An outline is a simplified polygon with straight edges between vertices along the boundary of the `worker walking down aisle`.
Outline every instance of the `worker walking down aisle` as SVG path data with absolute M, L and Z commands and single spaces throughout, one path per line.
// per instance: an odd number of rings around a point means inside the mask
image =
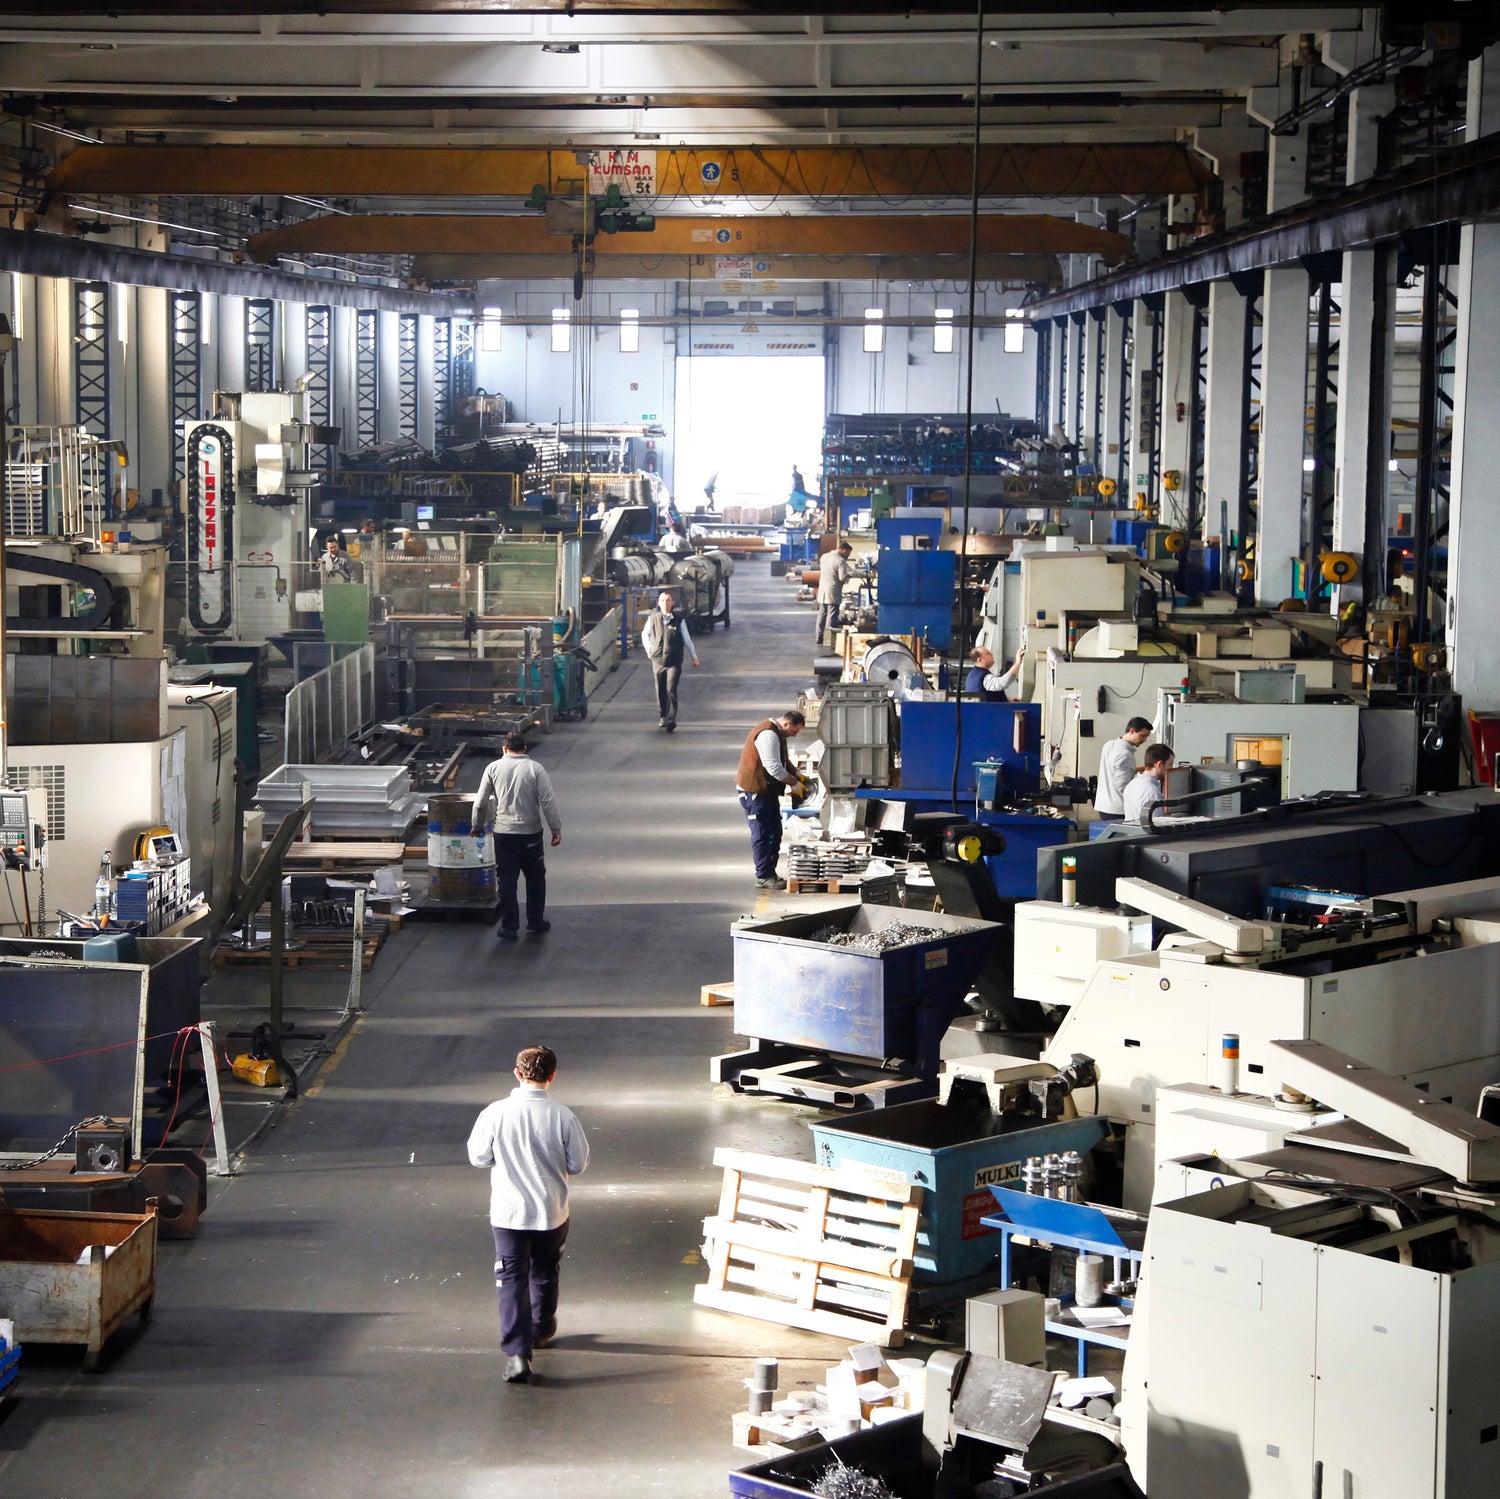
M 505 737 L 503 754 L 486 768 L 474 799 L 471 822 L 475 829 L 485 828 L 493 804 L 495 854 L 500 913 L 497 935 L 507 940 L 517 939 L 519 926 L 518 883 L 523 874 L 526 882 L 526 913 L 528 930 L 538 934 L 548 931 L 552 923 L 544 918 L 546 884 L 543 823 L 550 829 L 552 847 L 561 846 L 562 822 L 548 771 L 530 759 L 525 735 L 513 732 Z
M 817 610 L 815 636 L 818 645 L 832 642 L 824 640 L 837 627 L 845 584 L 854 573 L 850 562 L 851 546 L 847 541 L 842 541 L 833 553 L 824 555 L 821 561 L 817 594 Z
M 664 590 L 658 596 L 658 606 L 644 621 L 641 633 L 641 644 L 652 665 L 657 702 L 660 716 L 658 726 L 670 733 L 675 731 L 678 709 L 678 688 L 685 653 L 690 656 L 695 669 L 701 665 L 683 612 L 670 592 Z

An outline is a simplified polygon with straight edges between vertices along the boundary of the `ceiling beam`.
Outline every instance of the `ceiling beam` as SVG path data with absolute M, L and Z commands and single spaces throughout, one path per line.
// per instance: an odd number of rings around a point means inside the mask
M 969 216 L 835 216 L 736 218 L 656 217 L 654 230 L 596 234 L 592 243 L 596 257 L 669 255 L 751 255 L 759 257 L 790 255 L 890 256 L 968 253 L 972 228 Z M 255 235 L 247 241 L 247 250 L 255 260 L 269 264 L 282 255 L 340 253 L 476 255 L 554 255 L 565 252 L 570 225 L 558 230 L 544 217 L 446 214 L 442 215 L 351 215 L 319 217 Z M 1053 215 L 983 215 L 977 226 L 980 252 L 1096 255 L 1112 266 L 1130 257 L 1133 246 L 1126 236 Z
M 639 15 L 796 15 L 841 16 L 850 13 L 849 0 L 523 0 L 503 5 L 506 14 L 566 15 L 624 13 Z M 277 0 L 277 15 L 388 14 L 480 15 L 496 10 L 494 0 Z M 147 4 L 129 7 L 133 15 L 202 16 L 264 16 L 264 5 L 257 0 L 150 0 Z M 861 15 L 973 16 L 973 0 L 865 0 L 858 8 Z M 1078 14 L 1160 14 L 1165 8 L 1159 0 L 1072 0 L 1056 10 Z M 55 18 L 67 16 L 118 17 L 123 9 L 118 0 L 47 0 L 46 15 Z M 1034 18 L 1039 10 L 1034 0 L 1013 3 L 992 0 L 985 10 L 993 26 L 1011 15 Z M 1287 0 L 1223 0 L 1207 10 L 1285 10 Z M 37 15 L 35 0 L 0 3 L 0 15 Z M 1358 10 L 1369 0 L 1325 0 L 1319 10 Z
M 571 148 L 542 149 L 469 147 L 123 146 L 79 146 L 48 177 L 49 191 L 67 195 L 161 194 L 231 196 L 270 195 L 524 197 L 539 183 L 551 193 L 579 191 L 586 172 Z M 968 198 L 973 159 L 969 148 L 811 147 L 791 150 L 743 147 L 656 149 L 656 195 L 697 197 Z M 1212 176 L 1206 162 L 1178 143 L 1149 144 L 1016 145 L 980 147 L 981 196 L 1055 196 L 1190 193 Z
M 449 296 L 369 283 L 315 276 L 294 275 L 273 270 L 181 255 L 166 254 L 40 232 L 25 232 L 0 228 L 0 272 L 219 294 L 442 316 L 453 314 L 461 305 Z
M 599 258 L 588 274 L 595 281 L 682 281 L 697 284 L 733 281 L 751 292 L 770 292 L 789 282 L 865 281 L 968 282 L 970 262 L 967 253 L 944 256 L 785 256 L 772 259 L 764 276 L 742 279 L 719 276 L 714 256 L 613 255 Z M 483 280 L 570 282 L 576 265 L 573 255 L 564 253 L 551 256 L 530 255 L 460 256 L 426 255 L 416 257 L 411 268 L 412 279 L 428 284 L 467 283 Z M 1018 287 L 1061 285 L 1060 264 L 1054 256 L 987 254 L 978 257 L 978 280 Z

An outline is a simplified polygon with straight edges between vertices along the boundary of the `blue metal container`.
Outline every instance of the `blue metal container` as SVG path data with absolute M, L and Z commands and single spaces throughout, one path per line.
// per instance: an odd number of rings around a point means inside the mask
M 988 1274 L 999 1264 L 1000 1231 L 982 1226 L 981 1219 L 995 1210 L 990 1186 L 1019 1183 L 1022 1163 L 1027 1157 L 1074 1150 L 1085 1154 L 1102 1136 L 1107 1125 L 1099 1115 L 1045 1122 L 995 1114 L 982 1099 L 978 1104 L 956 1098 L 945 1105 L 931 1098 L 845 1119 L 812 1122 L 815 1159 L 820 1166 L 867 1165 L 925 1188 L 919 1227 L 914 1279 L 920 1283 L 945 1285 Z
M 1006 786 L 1021 792 L 1039 788 L 1041 773 L 1041 705 L 1036 703 L 984 702 L 972 699 L 955 701 L 926 702 L 912 701 L 901 704 L 901 784 L 903 791 L 937 793 L 946 798 L 950 795 L 955 757 L 958 753 L 958 715 L 962 713 L 962 748 L 958 789 L 960 797 L 973 798 L 976 787 L 974 761 L 997 761 L 1006 767 Z M 1015 750 L 1017 714 L 1024 720 L 1023 750 Z
M 1002 929 L 998 924 L 949 915 L 854 903 L 744 924 L 733 929 L 735 998 L 734 1025 L 736 1034 L 876 1062 L 899 1058 L 924 1076 L 936 1078 L 942 1039 Z M 870 932 L 898 924 L 930 929 L 931 939 L 874 954 L 811 940 L 813 933 L 830 925 L 849 932 Z

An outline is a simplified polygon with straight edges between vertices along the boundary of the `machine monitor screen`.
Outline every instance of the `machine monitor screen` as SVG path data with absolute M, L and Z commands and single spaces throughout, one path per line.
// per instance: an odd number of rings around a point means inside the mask
M 416 508 L 416 515 L 418 522 L 431 522 L 435 517 L 435 507 L 431 505 L 418 505 Z

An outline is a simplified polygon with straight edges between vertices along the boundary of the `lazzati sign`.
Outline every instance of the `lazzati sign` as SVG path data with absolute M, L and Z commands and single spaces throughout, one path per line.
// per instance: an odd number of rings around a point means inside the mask
M 231 619 L 231 598 L 227 566 L 230 554 L 232 487 L 230 479 L 234 472 L 233 436 L 224 427 L 203 424 L 192 431 L 188 444 L 189 560 L 189 616 L 194 627 L 208 634 L 226 630 Z
M 589 153 L 587 191 L 592 196 L 603 196 L 610 185 L 617 185 L 624 196 L 640 198 L 656 196 L 657 154 L 654 150 L 608 149 Z

